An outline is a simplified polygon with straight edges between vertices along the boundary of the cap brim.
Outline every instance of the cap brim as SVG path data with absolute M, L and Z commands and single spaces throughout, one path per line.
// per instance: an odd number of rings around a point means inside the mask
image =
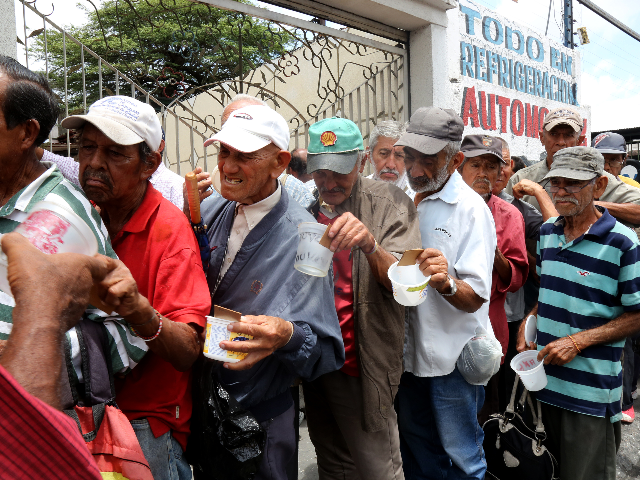
M 401 136 L 399 140 L 393 145 L 396 146 L 410 147 L 426 155 L 434 155 L 441 151 L 450 141 L 419 134 L 407 132 Z
M 557 119 L 551 121 L 547 124 L 543 128 L 548 131 L 555 127 L 559 125 L 567 125 L 573 128 L 576 133 L 577 133 L 581 132 L 583 127 L 580 125 L 574 122 L 568 121 L 564 119 Z
M 627 151 L 611 149 L 600 149 L 596 147 L 596 149 L 599 153 L 604 154 L 620 154 L 624 155 L 628 153 Z
M 310 174 L 318 170 L 329 170 L 333 172 L 346 175 L 352 172 L 358 159 L 358 154 L 359 150 L 353 150 L 355 151 L 340 153 L 331 153 L 307 154 L 307 173 Z
M 546 180 L 552 178 L 562 178 L 581 181 L 587 180 L 591 180 L 597 176 L 597 173 L 591 172 L 582 171 L 578 171 L 570 169 L 562 168 L 553 169 L 548 172 L 542 180 Z
M 467 158 L 471 158 L 486 154 L 492 155 L 493 156 L 498 159 L 504 164 L 506 164 L 506 162 L 503 158 L 502 156 L 499 156 L 494 152 L 484 149 L 472 149 L 474 150 L 469 150 L 467 151 L 461 150 L 465 157 Z
M 204 146 L 206 147 L 217 141 L 233 148 L 234 149 L 244 153 L 254 152 L 263 148 L 272 143 L 271 139 L 265 138 L 245 130 L 236 128 L 223 128 L 208 140 L 204 142 Z
M 109 118 L 93 115 L 76 115 L 65 118 L 61 123 L 62 127 L 68 129 L 77 129 L 83 127 L 86 123 L 90 123 L 97 128 L 111 140 L 120 145 L 131 145 L 138 144 L 146 141 L 144 139 L 127 127 Z

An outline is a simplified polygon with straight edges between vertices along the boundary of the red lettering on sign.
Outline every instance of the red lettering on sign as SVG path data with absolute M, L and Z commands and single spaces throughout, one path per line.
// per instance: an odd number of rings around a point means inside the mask
M 480 123 L 478 117 L 478 110 L 476 102 L 476 98 L 475 87 L 466 87 L 464 90 L 464 102 L 462 112 L 462 118 L 465 126 L 468 126 L 469 119 L 472 119 L 472 127 L 479 127 Z

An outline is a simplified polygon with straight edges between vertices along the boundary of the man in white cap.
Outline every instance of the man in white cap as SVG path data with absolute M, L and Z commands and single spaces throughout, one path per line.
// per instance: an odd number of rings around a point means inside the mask
M 182 456 L 189 432 L 191 412 L 191 367 L 201 352 L 199 336 L 205 325 L 205 316 L 210 310 L 210 300 L 196 239 L 184 214 L 166 199 L 150 184 L 149 179 L 161 161 L 160 149 L 162 138 L 161 127 L 154 108 L 130 97 L 111 96 L 94 103 L 86 114 L 67 117 L 61 122 L 64 128 L 80 130 L 79 179 L 85 194 L 101 208 L 101 215 L 115 251 L 130 271 L 137 284 L 137 290 L 120 300 L 119 312 L 125 315 L 133 333 L 146 342 L 149 352 L 131 374 L 116 380 L 116 402 L 131 422 L 155 479 L 192 479 L 191 469 Z
M 292 199 L 277 179 L 289 163 L 289 129 L 283 117 L 265 105 L 253 105 L 234 110 L 222 128 L 211 140 L 221 143 L 218 158 L 221 197 L 210 197 L 202 203 L 202 219 L 209 227 L 211 257 L 207 275 L 212 304 L 242 312 L 244 320 L 229 326 L 233 332 L 252 335 L 255 339 L 241 342 L 220 342 L 222 349 L 249 353 L 238 363 L 225 363 L 218 373 L 219 380 L 232 396 L 258 420 L 266 431 L 267 442 L 255 479 L 287 480 L 286 465 L 295 451 L 294 408 L 289 387 L 297 377 L 312 380 L 325 373 L 339 369 L 344 364 L 344 349 L 333 298 L 332 276 L 318 277 L 306 275 L 293 268 L 299 241 L 298 225 L 303 222 L 314 222 L 314 218 Z

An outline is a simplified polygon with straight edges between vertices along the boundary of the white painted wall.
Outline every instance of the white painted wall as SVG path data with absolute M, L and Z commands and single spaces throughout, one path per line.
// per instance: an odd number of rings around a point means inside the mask
M 16 29 L 16 20 L 14 0 L 0 0 L 0 54 L 9 56 L 15 58 L 17 57 L 17 47 L 16 40 L 17 36 Z

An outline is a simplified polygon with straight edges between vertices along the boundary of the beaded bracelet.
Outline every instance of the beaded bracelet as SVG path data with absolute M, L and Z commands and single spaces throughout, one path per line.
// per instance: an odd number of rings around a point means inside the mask
M 367 255 L 371 255 L 378 251 L 379 243 L 378 245 L 377 239 L 376 241 L 374 237 L 374 240 L 375 244 L 373 249 L 371 252 L 367 252 L 369 253 L 363 251 L 364 254 Z
M 149 323 L 149 320 L 143 324 L 132 326 L 132 329 L 137 337 L 141 338 L 144 342 L 149 342 L 156 339 L 161 333 L 163 324 L 162 317 L 154 308 L 154 317 L 150 321 L 157 317 L 159 321 L 158 329 L 154 335 L 147 337 L 140 335 L 133 327 L 143 325 Z
M 572 341 L 573 342 L 576 349 L 577 349 L 578 353 L 581 353 L 581 349 L 578 347 L 577 343 L 571 335 L 567 335 Z

